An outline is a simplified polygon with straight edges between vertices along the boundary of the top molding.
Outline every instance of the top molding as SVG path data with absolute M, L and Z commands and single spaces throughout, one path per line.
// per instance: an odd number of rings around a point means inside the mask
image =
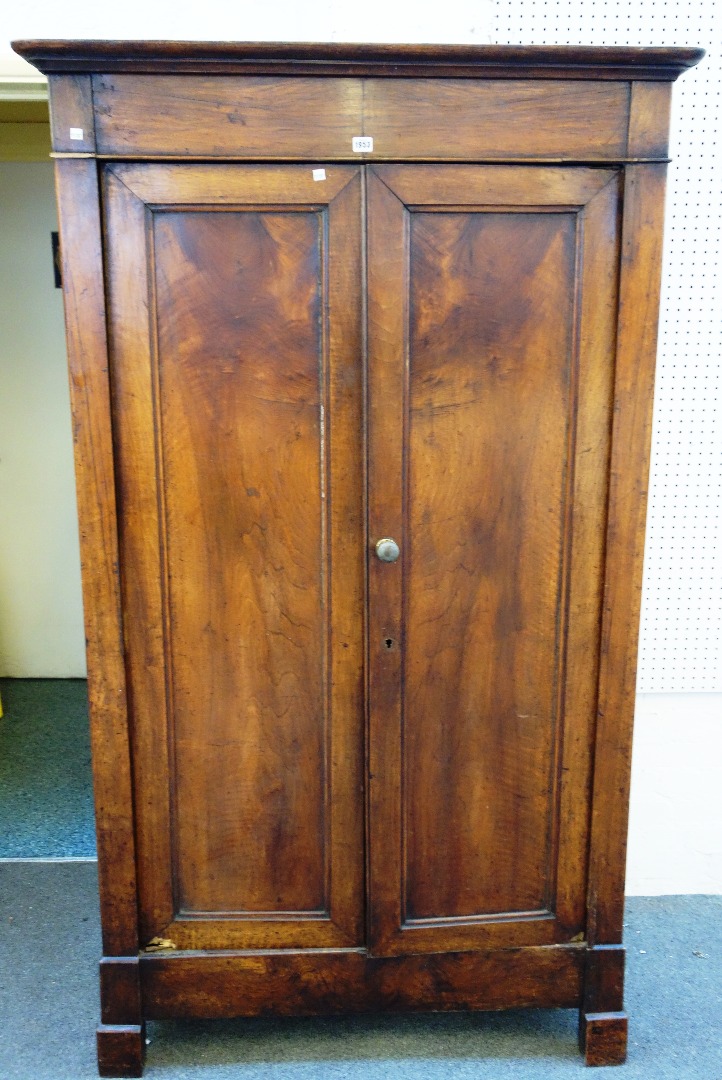
M 474 78 L 479 79 L 571 79 L 672 81 L 703 58 L 704 50 L 696 48 L 656 48 L 548 46 L 308 43 L 60 40 L 24 40 L 12 42 L 13 49 L 45 74 L 102 73 L 110 72 L 236 75 L 301 75 Z

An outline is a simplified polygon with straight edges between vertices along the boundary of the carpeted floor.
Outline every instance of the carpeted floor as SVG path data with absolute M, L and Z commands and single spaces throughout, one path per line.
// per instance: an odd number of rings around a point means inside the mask
M 532 1010 L 495 1014 L 210 1022 L 151 1024 L 146 1075 L 171 1080 L 439 1080 L 554 1080 L 590 1076 L 576 1051 L 576 1015 L 569 1011 Z M 89 1080 L 96 1076 L 94 1033 L 98 1018 L 97 967 L 100 945 L 97 909 L 97 870 L 93 862 L 0 862 L 0 1080 Z M 622 1070 L 607 1074 L 625 1080 L 722 1080 L 722 897 L 630 898 L 626 936 L 629 953 L 627 1001 L 631 1024 L 629 1062 Z M 84 681 L 78 680 L 1 680 L 0 687 L 6 717 L 0 721 L 0 860 L 93 856 L 93 820 Z
M 4 715 L 0 722 L 0 858 L 95 857 L 95 843 L 86 688 L 85 680 L 31 679 L 1 679 L 0 688 Z
M 590 1076 L 576 1050 L 576 1015 L 569 1011 L 532 1010 L 493 1014 L 369 1018 L 179 1022 L 151 1025 L 146 1076 L 172 1080 L 412 1080 L 558 1080 Z M 100 946 L 96 907 L 96 872 L 94 864 L 38 864 L 0 863 L 0 954 L 4 960 L 0 977 L 0 1077 L 4 1080 L 89 1080 L 95 1076 L 94 1032 L 98 1017 L 96 967 Z M 722 1029 L 718 1015 L 722 992 L 722 897 L 630 898 L 626 934 L 629 951 L 627 1004 L 631 1024 L 629 1061 L 622 1070 L 607 1074 L 623 1080 L 722 1080 Z

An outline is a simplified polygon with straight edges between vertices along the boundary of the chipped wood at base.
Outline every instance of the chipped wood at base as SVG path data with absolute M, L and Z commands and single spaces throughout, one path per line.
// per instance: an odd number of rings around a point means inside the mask
M 662 223 L 666 166 L 658 165 L 626 166 L 625 175 L 618 334 L 615 379 L 607 543 L 607 566 L 604 592 L 598 714 L 596 740 L 588 900 L 587 938 L 591 944 L 620 942 L 622 937 L 627 827 L 638 635 L 641 593 L 661 267 Z
M 375 958 L 367 956 L 362 950 L 301 952 L 280 951 L 222 955 L 210 953 L 142 956 L 140 963 L 144 1008 L 148 1020 L 176 1017 L 233 1017 L 263 1015 L 271 1011 L 277 1015 L 327 1015 L 376 1011 L 422 1011 L 487 1010 L 531 1006 L 575 1007 L 580 999 L 585 950 L 577 946 L 564 946 Z
M 130 955 L 138 948 L 135 852 L 131 809 L 132 799 L 118 566 L 117 525 L 109 392 L 102 253 L 96 165 L 91 161 L 57 161 L 55 167 L 62 255 L 66 330 L 73 426 L 88 667 L 88 690 L 93 760 L 99 878 L 104 954 Z

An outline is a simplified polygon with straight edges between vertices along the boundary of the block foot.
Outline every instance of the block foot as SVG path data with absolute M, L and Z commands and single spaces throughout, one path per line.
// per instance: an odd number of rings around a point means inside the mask
M 142 1078 L 145 1055 L 145 1024 L 139 1025 L 100 1025 L 97 1030 L 98 1072 L 100 1077 L 117 1078 Z
M 580 1013 L 579 1034 L 580 1049 L 588 1066 L 621 1065 L 626 1061 L 627 1051 L 628 1018 L 625 1011 L 613 1012 Z

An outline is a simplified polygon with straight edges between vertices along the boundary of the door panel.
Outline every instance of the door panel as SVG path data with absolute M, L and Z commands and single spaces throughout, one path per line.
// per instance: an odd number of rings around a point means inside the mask
M 557 616 L 564 551 L 564 514 L 573 304 L 575 222 L 573 214 L 415 213 L 410 222 L 410 367 L 407 444 L 404 628 L 406 739 L 404 764 L 407 920 L 545 909 L 547 897 L 551 749 L 558 673 Z
M 179 907 L 183 912 L 324 910 L 323 725 L 319 723 L 318 694 L 325 681 L 328 604 L 324 595 L 327 542 L 319 469 L 321 376 L 319 369 L 320 263 L 319 213 L 261 211 L 214 213 L 189 211 L 160 214 L 154 228 L 158 349 L 158 421 L 162 430 L 168 613 L 173 656 L 172 675 L 176 785 L 175 858 Z M 184 297 L 181 318 L 176 298 Z
M 613 333 L 606 316 L 615 300 L 618 181 L 612 170 L 475 167 L 373 167 L 369 181 L 369 295 L 370 541 L 393 535 L 402 547 L 399 562 L 385 565 L 371 556 L 369 638 L 370 686 L 370 895 L 372 944 L 377 951 L 435 950 L 570 940 L 583 927 L 588 803 L 600 606 L 605 467 L 609 434 Z
M 360 173 L 352 167 L 329 169 L 326 183 L 314 182 L 306 167 L 118 166 L 105 169 L 106 223 L 113 240 L 109 265 L 113 384 L 121 494 L 123 588 L 132 706 L 136 806 L 144 941 L 159 935 L 180 948 L 340 946 L 360 943 L 363 912 L 361 631 L 363 604 L 362 485 L 356 463 L 360 456 Z

